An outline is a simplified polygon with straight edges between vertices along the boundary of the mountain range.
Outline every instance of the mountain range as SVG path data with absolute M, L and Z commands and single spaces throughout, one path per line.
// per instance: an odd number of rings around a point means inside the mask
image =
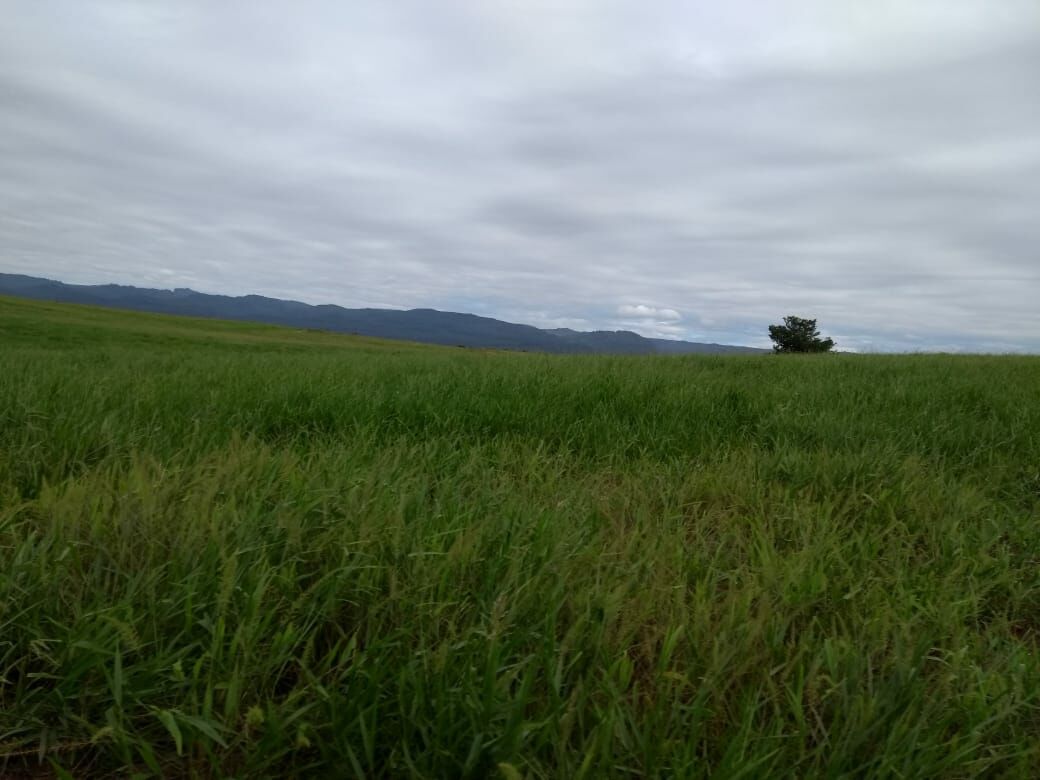
M 237 297 L 202 293 L 186 288 L 167 290 L 118 285 L 74 285 L 44 278 L 0 273 L 0 294 L 40 300 L 94 305 L 149 312 L 257 322 L 443 345 L 563 353 L 638 354 L 705 354 L 764 353 L 769 351 L 747 347 L 644 337 L 631 331 L 578 331 L 566 328 L 543 329 L 470 314 L 426 309 L 399 310 L 366 308 L 349 309 L 333 305 L 316 305 L 255 295 Z

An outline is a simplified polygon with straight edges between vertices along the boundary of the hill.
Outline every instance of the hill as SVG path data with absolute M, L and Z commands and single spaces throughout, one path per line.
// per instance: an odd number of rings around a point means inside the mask
M 333 305 L 315 305 L 254 295 L 238 297 L 200 293 L 190 289 L 161 290 L 119 285 L 72 285 L 48 279 L 12 274 L 0 274 L 0 293 L 32 299 L 97 305 L 149 312 L 258 322 L 444 345 L 562 353 L 667 354 L 709 353 L 713 354 L 762 353 L 769 351 L 745 347 L 646 338 L 629 331 L 604 331 L 582 332 L 565 329 L 547 330 L 475 315 L 433 310 L 348 309 Z

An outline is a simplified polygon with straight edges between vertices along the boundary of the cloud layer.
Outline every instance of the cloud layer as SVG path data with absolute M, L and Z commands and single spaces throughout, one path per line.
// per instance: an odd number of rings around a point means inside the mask
M 393 3 L 214 4 L 36 3 L 19 5 L 0 30 L 0 267 L 75 282 L 115 281 L 233 293 L 253 292 L 351 306 L 423 306 L 468 311 L 544 326 L 635 329 L 650 335 L 764 345 L 766 325 L 789 313 L 813 317 L 843 346 L 858 349 L 1040 350 L 1040 106 L 1034 87 L 1040 68 L 1040 5 L 1033 0 L 934 2 L 625 2 L 424 2 Z

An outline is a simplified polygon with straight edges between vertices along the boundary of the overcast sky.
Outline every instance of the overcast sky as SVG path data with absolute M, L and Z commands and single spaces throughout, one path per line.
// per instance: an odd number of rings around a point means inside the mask
M 768 346 L 766 326 L 787 314 L 813 317 L 843 347 L 864 350 L 1040 350 L 1040 0 L 729 0 L 468 0 L 357 0 L 329 2 L 0 2 L 0 269 L 80 283 L 114 282 L 237 294 L 254 293 L 348 306 L 427 307 L 470 312 L 541 326 L 629 329 L 650 335 Z

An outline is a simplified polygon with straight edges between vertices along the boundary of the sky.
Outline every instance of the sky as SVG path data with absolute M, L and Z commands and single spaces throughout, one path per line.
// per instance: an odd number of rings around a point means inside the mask
M 270 296 L 353 307 L 432 308 L 469 312 L 544 327 L 631 329 L 648 336 L 768 346 L 767 326 L 788 314 L 816 318 L 824 334 L 854 351 L 1040 351 L 1040 3 L 1035 0 L 436 0 L 352 0 L 348 2 L 69 2 L 0 0 L 0 270 L 81 283 L 108 283 Z

